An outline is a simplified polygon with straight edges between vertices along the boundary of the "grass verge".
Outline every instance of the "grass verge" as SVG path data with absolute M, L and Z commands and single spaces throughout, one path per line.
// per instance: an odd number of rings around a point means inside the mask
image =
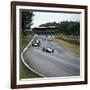
M 42 77 L 38 75 L 26 67 L 22 61 L 21 59 L 20 68 L 20 77 L 21 79 L 28 78 L 37 78 Z
M 58 39 L 62 40 L 75 45 L 80 45 L 80 40 L 78 39 L 72 38 L 68 38 L 64 36 L 65 37 L 58 37 Z
M 38 75 L 29 69 L 25 66 L 21 59 L 20 60 L 20 79 L 29 78 L 37 78 L 42 77 Z M 21 43 L 20 48 L 21 46 L 21 53 L 23 50 L 28 44 L 32 38 L 32 36 L 28 35 L 30 36 L 26 36 L 21 38 Z
M 31 41 L 32 37 L 31 35 L 23 37 L 21 39 L 21 50 L 22 50 L 27 46 L 30 41 Z
M 56 38 L 55 41 L 57 43 L 61 46 L 62 46 L 67 49 L 73 52 L 77 55 L 80 55 L 80 43 L 75 40 L 76 41 L 72 40 L 71 41 L 63 38 Z

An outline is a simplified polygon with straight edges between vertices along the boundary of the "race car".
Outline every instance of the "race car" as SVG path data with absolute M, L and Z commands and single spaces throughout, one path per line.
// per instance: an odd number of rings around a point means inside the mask
M 42 49 L 44 52 L 53 53 L 54 51 L 55 50 L 49 47 L 43 47 L 43 49 Z
M 40 41 L 38 40 L 36 40 L 32 42 L 32 46 L 35 47 L 39 47 L 40 45 Z

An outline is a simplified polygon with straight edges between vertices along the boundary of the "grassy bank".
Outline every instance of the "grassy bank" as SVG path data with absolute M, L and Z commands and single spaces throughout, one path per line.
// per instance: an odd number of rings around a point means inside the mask
M 80 45 L 80 41 L 78 37 L 78 39 L 76 38 L 68 38 L 64 36 L 65 37 L 56 37 L 59 39 L 67 42 L 75 45 Z
M 23 62 L 22 61 L 21 59 L 20 72 L 20 77 L 21 79 L 28 78 L 37 78 L 42 77 L 33 72 L 25 66 Z
M 80 55 L 80 45 L 79 40 L 74 39 L 76 40 L 72 39 L 70 39 L 59 37 L 55 39 L 55 42 L 67 49 L 73 52 L 77 55 Z
M 21 59 L 20 62 L 20 77 L 21 79 L 28 78 L 35 78 L 42 77 L 33 72 L 25 66 L 23 62 L 22 61 Z M 26 36 L 21 38 L 21 43 L 20 48 L 21 46 L 21 53 L 22 51 L 28 44 L 31 40 L 32 38 L 32 36 Z
M 28 36 L 22 37 L 21 40 L 21 49 L 23 50 L 31 40 L 32 38 L 32 36 L 30 35 Z

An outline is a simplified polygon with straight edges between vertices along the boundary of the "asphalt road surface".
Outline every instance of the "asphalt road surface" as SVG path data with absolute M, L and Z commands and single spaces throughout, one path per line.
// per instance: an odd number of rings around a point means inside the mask
M 40 42 L 40 47 L 29 47 L 24 54 L 24 59 L 25 61 L 28 65 L 29 66 L 34 70 L 39 73 L 45 76 L 46 77 L 57 77 L 72 76 L 79 76 L 80 74 L 80 57 L 73 54 L 69 51 L 65 49 L 61 46 L 55 43 L 54 40 L 50 41 L 46 40 L 43 40 L 39 38 L 39 39 L 41 43 Z M 54 49 L 54 52 L 52 53 L 45 52 L 41 49 L 44 47 L 50 47 Z

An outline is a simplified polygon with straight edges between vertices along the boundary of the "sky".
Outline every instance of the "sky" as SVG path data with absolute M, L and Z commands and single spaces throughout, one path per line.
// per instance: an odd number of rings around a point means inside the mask
M 75 14 L 69 13 L 62 13 L 48 12 L 38 12 L 34 11 L 33 14 L 34 14 L 32 24 L 33 22 L 32 29 L 34 27 L 38 27 L 39 25 L 44 24 L 48 22 L 55 22 L 68 21 L 80 21 L 80 14 L 77 14 L 73 13 Z

